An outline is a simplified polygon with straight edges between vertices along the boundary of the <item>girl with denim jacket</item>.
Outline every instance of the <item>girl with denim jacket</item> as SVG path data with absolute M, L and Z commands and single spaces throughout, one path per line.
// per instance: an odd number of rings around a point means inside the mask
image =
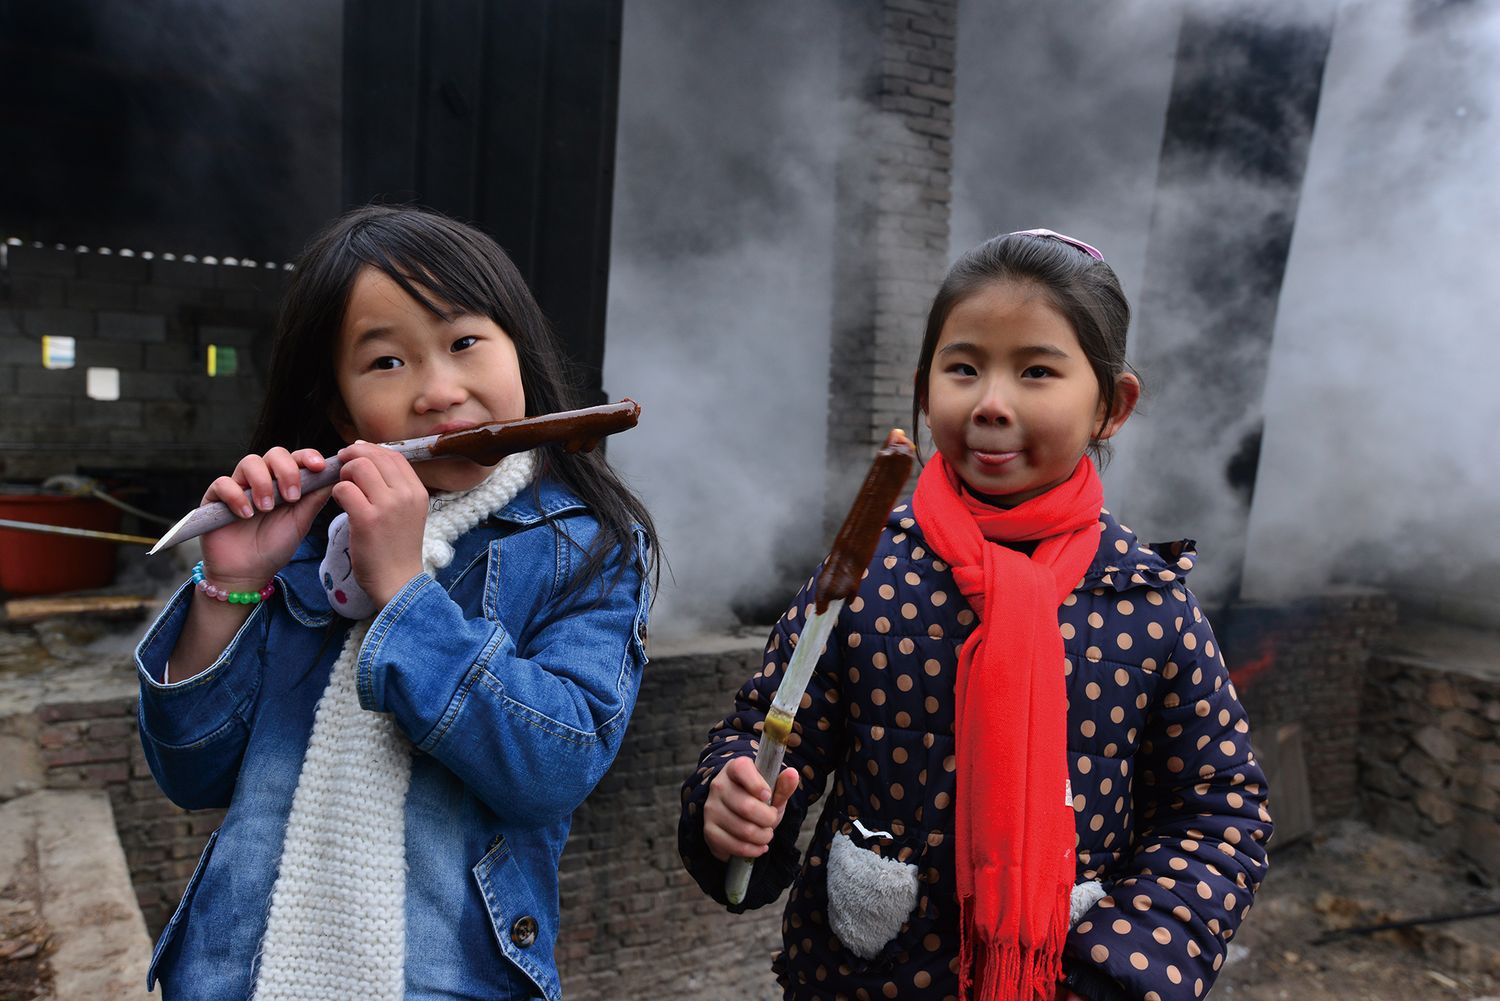
M 1112 269 L 1087 245 L 1045 230 L 997 236 L 956 261 L 932 304 L 916 371 L 913 416 L 926 422 L 937 452 L 920 474 L 911 503 L 893 511 L 856 596 L 844 607 L 803 698 L 780 777 L 770 790 L 752 765 L 759 730 L 815 597 L 810 580 L 772 632 L 762 671 L 745 684 L 684 785 L 679 845 L 685 863 L 704 890 L 722 903 L 727 859 L 758 858 L 742 907 L 764 906 L 792 885 L 774 969 L 787 999 L 1055 999 L 1189 1001 L 1206 995 L 1265 870 L 1269 825 L 1264 777 L 1249 748 L 1248 725 L 1207 622 L 1183 580 L 1196 559 L 1190 542 L 1147 546 L 1108 512 L 1092 458 L 1133 412 L 1141 387 L 1123 360 L 1129 310 Z M 831 777 L 831 792 L 803 858 L 797 830 Z
M 376 444 L 571 408 L 560 351 L 515 266 L 487 235 L 431 212 L 369 206 L 340 218 L 312 243 L 299 264 L 276 331 L 269 385 L 251 453 L 209 486 L 203 502 L 225 501 L 240 519 L 202 538 L 203 559 L 137 648 L 142 742 L 154 776 L 170 799 L 186 809 L 228 807 L 154 953 L 150 977 L 169 999 L 424 999 L 561 997 L 552 951 L 558 924 L 557 864 L 574 810 L 610 766 L 633 707 L 642 670 L 654 533 L 649 515 L 599 456 L 548 447 L 508 457 L 492 468 L 454 457 L 415 465 Z M 336 452 L 343 463 L 338 483 L 299 497 L 298 478 Z M 331 498 L 344 512 L 331 520 L 323 508 Z

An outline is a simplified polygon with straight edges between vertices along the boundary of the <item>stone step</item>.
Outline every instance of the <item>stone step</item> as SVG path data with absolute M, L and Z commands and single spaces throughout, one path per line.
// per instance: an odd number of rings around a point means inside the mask
M 108 796 L 101 791 L 34 791 L 0 806 L 0 912 L 28 941 L 9 958 L 0 956 L 6 977 L 30 974 L 45 1001 L 78 998 L 142 999 L 155 996 L 144 987 L 151 946 L 120 845 Z

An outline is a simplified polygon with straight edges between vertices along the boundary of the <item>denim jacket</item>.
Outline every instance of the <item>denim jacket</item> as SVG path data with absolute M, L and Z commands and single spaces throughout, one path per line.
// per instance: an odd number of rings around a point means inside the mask
M 608 769 L 620 745 L 641 682 L 648 601 L 644 536 L 637 530 L 634 554 L 616 553 L 599 578 L 570 593 L 568 587 L 599 527 L 580 500 L 547 480 L 459 539 L 449 567 L 413 578 L 374 618 L 357 658 L 358 692 L 364 709 L 391 714 L 414 748 L 407 804 L 406 997 L 412 1000 L 562 997 L 553 952 L 559 922 L 558 865 L 574 811 Z M 323 545 L 310 537 L 276 578 L 277 593 L 254 610 L 220 657 L 202 675 L 162 685 L 163 668 L 185 622 L 192 586 L 180 588 L 138 646 L 141 739 L 153 774 L 168 798 L 186 809 L 229 807 L 223 824 L 209 839 L 180 903 L 156 945 L 147 986 L 161 978 L 167 999 L 246 999 L 250 995 L 284 833 L 317 704 L 351 623 L 331 613 L 317 574 Z

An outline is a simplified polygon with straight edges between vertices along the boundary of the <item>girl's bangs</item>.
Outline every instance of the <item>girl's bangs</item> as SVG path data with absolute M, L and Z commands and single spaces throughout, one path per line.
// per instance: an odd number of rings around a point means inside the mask
M 420 234 L 428 239 L 414 239 L 415 234 L 382 232 L 374 233 L 366 230 L 350 249 L 358 260 L 383 272 L 432 314 L 448 321 L 465 314 L 489 316 L 493 313 L 492 304 L 480 297 L 479 292 L 493 283 L 466 248 L 459 246 L 445 233 Z

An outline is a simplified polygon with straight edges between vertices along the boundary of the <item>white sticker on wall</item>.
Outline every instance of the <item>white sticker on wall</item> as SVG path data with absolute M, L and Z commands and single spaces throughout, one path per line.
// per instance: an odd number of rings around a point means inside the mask
M 91 367 L 86 370 L 86 394 L 90 399 L 104 401 L 114 401 L 120 398 L 120 387 L 119 370 L 115 368 L 99 368 Z
M 74 337 L 45 335 L 42 338 L 42 362 L 45 369 L 69 369 L 74 367 L 76 354 Z

